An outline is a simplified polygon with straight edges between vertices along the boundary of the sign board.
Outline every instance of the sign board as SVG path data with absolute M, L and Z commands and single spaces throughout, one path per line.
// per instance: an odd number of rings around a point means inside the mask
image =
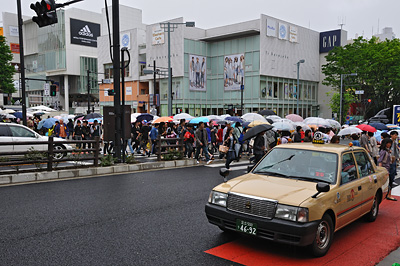
M 71 18 L 70 21 L 70 26 L 71 44 L 73 44 L 93 47 L 97 47 L 97 39 L 100 35 L 100 24 L 84 21 Z
M 267 31 L 266 35 L 269 36 L 273 37 L 277 37 L 276 34 L 277 30 L 276 32 L 276 20 L 272 19 L 267 19 Z
M 400 105 L 394 105 L 393 108 L 393 124 L 395 124 L 399 126 L 400 126 Z
M 12 53 L 19 54 L 20 52 L 20 45 L 17 43 L 10 43 L 10 49 Z
M 132 87 L 126 87 L 126 95 L 132 95 Z
M 279 39 L 287 40 L 288 32 L 287 25 L 283 23 L 279 23 L 279 31 L 278 35 Z
M 291 25 L 290 27 L 289 40 L 290 42 L 297 43 L 298 41 L 298 31 L 297 27 Z
M 196 91 L 206 91 L 207 77 L 206 69 L 207 67 L 207 59 L 205 56 L 201 56 L 189 54 L 189 90 Z
M 19 31 L 17 26 L 9 26 L 9 35 L 14 37 L 18 37 L 19 35 Z
M 113 106 L 104 106 L 103 109 L 103 115 L 104 119 L 103 121 L 104 129 L 104 133 L 103 137 L 105 141 L 115 141 L 115 122 L 116 118 L 115 113 L 115 107 Z M 129 125 L 130 126 L 125 126 L 125 139 L 126 139 L 130 138 L 131 130 L 130 123 L 131 125 L 131 107 L 125 104 L 124 109 L 124 121 L 125 125 Z
M 50 84 L 49 83 L 45 83 L 44 88 L 44 96 L 50 96 Z
M 357 95 L 364 94 L 364 90 L 356 90 L 355 93 Z
M 131 49 L 131 41 L 130 32 L 126 33 L 125 33 L 121 35 L 120 44 L 121 42 L 121 48 L 125 48 L 124 47 L 128 49 Z
M 108 94 L 109 88 L 105 88 L 104 91 L 104 96 L 110 96 Z
M 111 82 L 112 84 L 111 79 L 102 79 L 102 83 L 105 84 L 111 84 Z
M 0 27 L 0 36 L 4 36 L 3 29 L 3 27 Z
M 165 40 L 165 35 L 164 31 L 159 24 L 152 26 L 152 45 L 155 45 L 164 44 Z
M 132 106 L 133 108 L 137 108 L 138 106 L 138 102 L 132 102 Z
M 320 34 L 320 53 L 326 53 L 333 49 L 335 47 L 341 46 L 341 30 L 332 30 L 334 31 L 322 32 Z

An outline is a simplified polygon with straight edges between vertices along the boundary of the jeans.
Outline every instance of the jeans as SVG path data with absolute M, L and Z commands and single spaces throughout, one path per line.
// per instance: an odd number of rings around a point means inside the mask
M 396 171 L 397 165 L 396 167 L 396 162 L 395 162 L 391 164 L 390 163 L 389 176 L 389 187 L 392 188 L 393 188 L 393 182 L 397 173 Z
M 132 146 L 132 139 L 130 139 L 132 138 L 128 139 L 128 146 L 130 150 L 131 154 L 134 154 L 134 150 Z
M 257 164 L 261 159 L 264 155 L 265 154 L 255 154 L 255 161 L 254 159 L 255 163 L 253 164 Z
M 193 144 L 189 142 L 186 142 L 185 145 L 185 156 L 187 155 L 188 158 L 191 158 L 193 151 Z
M 230 163 L 236 159 L 235 152 L 234 150 L 231 151 L 230 149 L 227 153 L 227 157 L 225 165 L 227 169 L 230 169 Z
M 205 154 L 206 160 L 209 161 L 210 159 L 208 152 L 208 150 L 207 145 L 200 146 L 200 145 L 196 147 L 196 152 L 195 156 L 196 160 L 198 160 L 200 152 L 200 150 L 204 150 L 203 151 Z

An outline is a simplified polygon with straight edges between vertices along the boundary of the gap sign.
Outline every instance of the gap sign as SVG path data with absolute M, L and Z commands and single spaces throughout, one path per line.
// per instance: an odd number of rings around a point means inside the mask
M 334 47 L 341 46 L 341 30 L 333 30 L 335 31 L 321 32 L 320 35 L 320 53 L 326 53 L 333 49 Z

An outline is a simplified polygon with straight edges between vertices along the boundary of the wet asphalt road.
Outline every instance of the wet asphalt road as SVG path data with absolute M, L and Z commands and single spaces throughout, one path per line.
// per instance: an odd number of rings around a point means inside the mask
M 218 228 L 208 223 L 204 211 L 204 207 L 211 189 L 223 180 L 218 173 L 219 168 L 198 167 L 144 172 L 125 175 L 107 176 L 94 178 L 8 187 L 0 188 L 1 215 L 0 220 L 0 265 L 234 265 L 234 263 L 203 253 L 207 250 L 233 240 L 239 236 L 220 232 Z M 233 171 L 231 177 L 240 175 L 244 171 Z

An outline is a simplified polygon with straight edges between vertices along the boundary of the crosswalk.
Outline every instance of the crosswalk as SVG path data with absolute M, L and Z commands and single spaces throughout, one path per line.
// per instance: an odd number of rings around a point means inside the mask
M 251 165 L 248 160 L 246 161 L 232 162 L 230 165 L 230 167 L 231 171 L 246 170 L 249 165 Z M 222 163 L 212 163 L 208 165 L 204 165 L 207 167 L 216 168 L 225 168 L 225 162 L 220 162 Z

